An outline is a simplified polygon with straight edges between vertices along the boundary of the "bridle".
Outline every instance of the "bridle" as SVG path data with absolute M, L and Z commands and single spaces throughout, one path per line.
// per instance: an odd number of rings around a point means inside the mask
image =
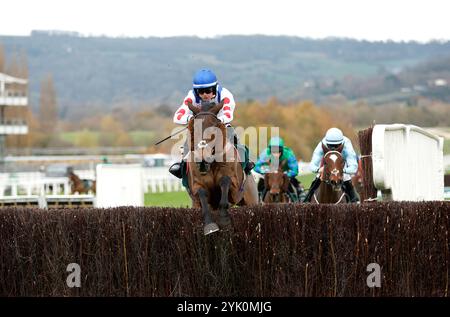
M 211 162 L 212 163 L 216 161 L 213 159 L 209 161 L 202 160 L 201 162 L 196 162 L 196 164 L 199 170 L 201 175 L 206 175 L 210 169 Z M 200 116 L 211 116 L 216 120 L 216 124 L 221 122 L 218 118 L 216 114 L 206 111 L 202 111 L 196 114 L 195 114 L 193 118 L 196 119 Z M 196 148 L 202 149 L 206 148 L 211 145 L 203 139 L 196 145 Z M 211 154 L 213 157 L 216 153 L 215 152 L 215 146 L 213 146 L 211 150 Z M 194 145 L 193 148 L 195 149 Z
M 336 155 L 342 158 L 342 154 L 339 152 L 334 150 L 330 150 L 332 151 L 328 151 L 324 156 L 323 163 L 323 168 L 324 178 L 323 180 L 327 185 L 336 186 L 332 184 L 330 178 L 331 175 L 338 175 L 343 173 L 336 168 L 332 169 L 334 170 L 328 171 L 327 164 L 327 160 L 324 158 L 332 155 Z M 342 181 L 342 176 L 340 180 Z

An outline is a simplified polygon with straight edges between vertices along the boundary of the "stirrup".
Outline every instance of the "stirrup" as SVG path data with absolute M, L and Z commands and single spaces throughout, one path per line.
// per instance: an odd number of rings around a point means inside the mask
M 250 161 L 249 161 L 246 166 L 244 170 L 247 175 L 249 175 L 250 174 L 252 169 L 255 167 L 255 163 L 254 163 Z
M 356 191 L 351 183 L 351 181 L 347 181 L 343 183 L 343 186 L 342 186 L 345 193 L 348 197 L 350 203 L 355 203 L 359 202 L 359 198 L 357 193 L 356 192 Z

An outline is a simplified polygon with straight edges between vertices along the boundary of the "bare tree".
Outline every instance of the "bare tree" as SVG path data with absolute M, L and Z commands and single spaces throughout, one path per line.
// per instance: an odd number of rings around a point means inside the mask
M 56 93 L 54 87 L 52 75 L 48 74 L 41 82 L 40 95 L 39 116 L 41 131 L 47 134 L 51 134 L 55 132 L 55 128 L 57 125 L 58 116 L 57 113 L 57 106 Z

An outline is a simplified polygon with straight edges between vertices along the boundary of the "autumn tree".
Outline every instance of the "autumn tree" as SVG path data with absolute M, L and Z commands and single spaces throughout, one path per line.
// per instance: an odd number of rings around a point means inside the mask
M 119 136 L 123 130 L 122 124 L 117 120 L 110 114 L 101 117 L 100 128 L 100 134 L 99 141 L 100 145 L 105 146 L 115 146 Z
M 51 75 L 47 75 L 41 82 L 40 93 L 39 115 L 40 125 L 41 131 L 51 136 L 55 131 L 58 119 L 57 106 L 56 93 L 54 88 L 53 79 Z
M 234 126 L 239 126 L 243 128 L 254 127 L 268 127 L 266 128 L 278 127 L 280 136 L 284 138 L 287 146 L 292 148 L 298 159 L 309 161 L 313 151 L 328 129 L 335 126 L 342 129 L 345 134 L 354 140 L 354 134 L 347 121 L 338 119 L 335 114 L 331 113 L 322 107 L 317 107 L 311 102 L 307 101 L 298 103 L 286 104 L 281 104 L 275 99 L 270 99 L 265 105 L 258 102 L 252 102 L 248 104 L 243 104 L 238 106 L 235 114 Z M 259 138 L 263 137 L 270 138 L 272 135 L 258 135 Z M 263 150 L 258 148 L 259 153 Z

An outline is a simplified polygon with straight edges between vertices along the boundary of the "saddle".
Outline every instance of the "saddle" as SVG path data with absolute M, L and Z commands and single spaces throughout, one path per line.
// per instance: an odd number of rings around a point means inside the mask
M 89 179 L 82 179 L 82 180 L 84 187 L 84 188 L 88 189 L 93 187 L 93 181 Z

